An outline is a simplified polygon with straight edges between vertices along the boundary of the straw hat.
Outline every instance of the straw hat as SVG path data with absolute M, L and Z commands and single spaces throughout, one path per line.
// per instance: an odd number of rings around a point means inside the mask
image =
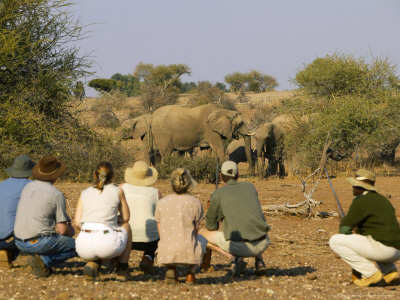
M 367 190 L 372 191 L 376 191 L 376 187 L 374 186 L 376 179 L 375 174 L 367 170 L 363 169 L 359 169 L 356 173 L 354 178 L 350 177 L 345 179 L 353 186 L 360 187 L 361 187 Z
M 134 163 L 133 167 L 129 168 L 129 166 L 125 171 L 124 178 L 126 182 L 133 185 L 144 186 L 149 186 L 153 184 L 157 181 L 158 175 L 158 174 L 157 170 L 153 167 L 149 166 L 146 162 L 142 161 L 138 161 Z
M 32 168 L 33 168 L 35 164 L 28 155 L 18 155 L 20 156 L 16 157 L 11 167 L 10 167 L 5 170 L 8 175 L 15 178 L 26 178 L 32 176 Z
M 56 179 L 62 175 L 64 173 L 66 166 L 65 162 L 61 161 L 56 158 L 52 156 L 44 156 L 34 167 L 32 171 L 32 172 L 34 179 L 45 181 L 50 181 Z

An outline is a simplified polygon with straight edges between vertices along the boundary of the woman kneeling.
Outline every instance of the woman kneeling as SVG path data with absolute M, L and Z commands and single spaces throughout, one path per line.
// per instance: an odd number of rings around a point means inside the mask
M 79 256 L 88 261 L 82 272 L 86 279 L 95 280 L 98 275 L 101 262 L 117 258 L 117 281 L 126 281 L 130 278 L 128 264 L 131 248 L 131 230 L 128 222 L 130 215 L 129 208 L 125 199 L 124 193 L 121 188 L 111 183 L 114 176 L 112 165 L 107 162 L 101 162 L 97 166 L 94 172 L 94 185 L 84 190 L 81 194 L 77 207 L 75 218 L 75 225 L 81 230 L 76 240 L 76 250 Z

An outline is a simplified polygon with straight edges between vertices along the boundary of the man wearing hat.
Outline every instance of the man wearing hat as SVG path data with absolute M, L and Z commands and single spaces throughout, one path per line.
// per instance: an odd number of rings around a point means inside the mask
M 210 205 L 205 218 L 206 222 L 206 229 L 200 230 L 199 234 L 203 235 L 208 241 L 207 247 L 231 259 L 233 263 L 233 276 L 240 276 L 247 264 L 243 258 L 246 257 L 255 257 L 255 266 L 257 275 L 264 275 L 266 270 L 262 257 L 262 253 L 268 248 L 270 241 L 267 233 L 270 227 L 265 220 L 255 187 L 250 182 L 238 182 L 238 167 L 236 163 L 232 161 L 225 161 L 221 167 L 221 179 L 225 184 L 220 188 L 213 192 L 211 196 Z M 220 220 L 223 225 L 223 232 L 218 231 Z
M 14 232 L 14 225 L 16 212 L 22 189 L 31 181 L 28 177 L 32 176 L 32 169 L 34 165 L 29 156 L 25 155 L 19 155 L 14 161 L 11 167 L 7 168 L 6 172 L 10 177 L 0 183 L 0 248 L 0 267 L 4 267 L 8 268 L 12 267 L 12 262 L 17 256 L 19 252 L 15 245 Z
M 339 229 L 340 234 L 333 235 L 329 242 L 331 249 L 353 268 L 353 283 L 358 286 L 364 287 L 372 285 L 380 282 L 389 284 L 394 280 L 400 277 L 394 262 L 400 258 L 400 227 L 395 215 L 395 211 L 389 200 L 382 195 L 376 192 L 375 183 L 375 175 L 371 172 L 360 168 L 356 173 L 355 178 L 347 178 L 347 181 L 352 185 L 354 198 L 347 214 L 341 221 Z
M 32 273 L 38 277 L 46 277 L 50 275 L 52 267 L 64 261 L 77 255 L 75 250 L 74 230 L 70 224 L 70 219 L 66 212 L 66 205 L 64 195 L 53 185 L 56 181 L 63 173 L 66 167 L 65 163 L 52 156 L 44 156 L 34 167 L 32 171 L 34 180 L 26 185 L 21 194 L 20 201 L 18 205 L 14 229 L 15 238 L 18 249 L 27 254 L 31 254 L 27 260 L 32 269 Z

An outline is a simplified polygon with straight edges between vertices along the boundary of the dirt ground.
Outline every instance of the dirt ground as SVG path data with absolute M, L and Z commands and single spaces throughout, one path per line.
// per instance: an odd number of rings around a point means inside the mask
M 329 237 L 338 231 L 339 218 L 309 219 L 293 216 L 274 216 L 266 215 L 267 221 L 272 227 L 270 233 L 271 245 L 263 255 L 267 266 L 266 276 L 258 277 L 253 274 L 254 259 L 247 259 L 248 266 L 240 279 L 232 280 L 229 263 L 223 257 L 213 254 L 212 261 L 213 271 L 197 273 L 198 283 L 194 286 L 187 286 L 184 282 L 185 268 L 178 269 L 181 283 L 175 286 L 164 285 L 165 268 L 157 267 L 157 275 L 153 277 L 143 275 L 137 267 L 142 253 L 132 251 L 129 265 L 134 280 L 124 283 L 116 282 L 109 268 L 103 266 L 101 281 L 91 282 L 85 281 L 82 276 L 82 268 L 85 262 L 78 258 L 71 259 L 55 270 L 55 274 L 45 279 L 35 279 L 26 264 L 23 256 L 19 257 L 14 268 L 10 270 L 0 269 L 0 299 L 7 299 L 190 299 L 267 299 L 399 299 L 400 285 L 381 287 L 359 288 L 351 284 L 351 270 L 344 262 L 337 258 L 328 245 Z M 294 204 L 304 200 L 300 182 L 294 179 L 257 181 L 253 179 L 247 179 L 256 185 L 262 205 L 290 203 Z M 377 182 L 378 190 L 391 200 L 398 214 L 400 210 L 400 177 L 378 177 Z M 328 212 L 336 210 L 335 202 L 327 181 L 323 179 L 312 196 L 314 200 L 324 202 L 316 209 Z M 88 184 L 65 183 L 57 183 L 57 187 L 66 194 L 68 214 L 73 218 L 77 197 Z M 343 178 L 334 178 L 333 183 L 345 212 L 352 201 L 351 188 Z M 199 184 L 194 193 L 206 207 L 206 203 L 215 186 L 210 184 Z M 160 181 L 155 184 L 165 196 L 172 190 L 167 181 Z

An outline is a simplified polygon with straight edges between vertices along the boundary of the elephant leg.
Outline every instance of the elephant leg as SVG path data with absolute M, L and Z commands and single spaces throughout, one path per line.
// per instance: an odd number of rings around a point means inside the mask
M 279 178 L 284 178 L 286 174 L 285 173 L 284 161 L 283 161 L 282 157 L 279 157 L 278 161 L 279 171 Z
M 264 176 L 265 162 L 265 158 L 263 154 L 262 156 L 258 156 L 257 161 L 257 168 L 259 180 L 262 180 Z

